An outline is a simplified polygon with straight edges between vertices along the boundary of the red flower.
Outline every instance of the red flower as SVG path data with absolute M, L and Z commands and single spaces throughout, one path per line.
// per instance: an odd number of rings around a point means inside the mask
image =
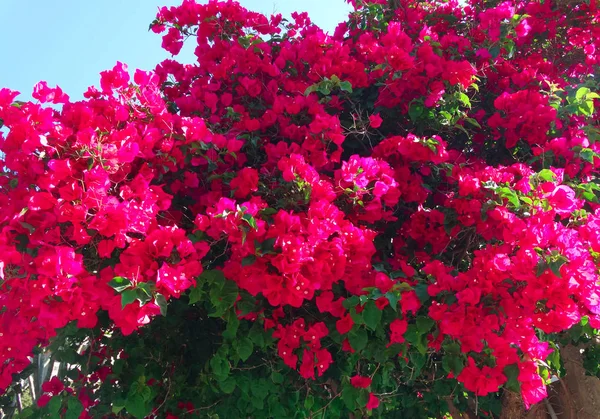
M 380 127 L 383 121 L 383 119 L 378 115 L 380 114 L 373 114 L 369 116 L 369 120 L 370 124 L 371 127 L 376 129 Z
M 468 360 L 468 364 L 461 372 L 457 378 L 461 382 L 462 382 L 467 390 L 471 391 L 480 396 L 485 396 L 490 393 L 498 391 L 499 387 L 507 381 L 507 379 L 503 372 L 497 368 L 491 368 L 487 366 L 482 367 L 481 369 L 477 367 L 473 358 L 469 357 Z
M 51 393 L 54 395 L 56 395 L 63 391 L 65 387 L 64 386 L 63 382 L 58 379 L 58 377 L 54 377 L 48 381 L 42 384 L 42 389 L 44 392 Z
M 315 353 L 309 350 L 304 350 L 302 357 L 302 363 L 300 367 L 299 372 L 302 377 L 306 379 L 315 379 Z
M 344 317 L 336 322 L 336 328 L 339 333 L 343 335 L 344 334 L 348 333 L 352 328 L 354 324 L 354 322 L 350 314 L 346 314 Z
M 394 319 L 390 325 L 391 336 L 390 337 L 390 342 L 388 346 L 395 343 L 402 343 L 405 341 L 404 334 L 407 330 L 408 326 L 408 322 L 403 319 Z
M 369 394 L 369 399 L 365 407 L 369 410 L 375 409 L 379 406 L 380 402 L 377 396 L 376 396 L 372 393 Z
M 351 385 L 357 388 L 366 388 L 370 386 L 372 381 L 371 378 L 367 377 L 359 376 L 355 376 L 350 379 L 350 381 Z

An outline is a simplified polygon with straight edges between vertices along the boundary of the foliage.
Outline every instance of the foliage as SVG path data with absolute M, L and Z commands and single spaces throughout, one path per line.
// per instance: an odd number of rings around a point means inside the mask
M 381 1 L 353 1 L 356 10 L 328 36 L 304 14 L 294 14 L 291 20 L 249 12 L 233 1 L 201 4 L 186 0 L 178 7 L 161 9 L 150 30 L 163 34 L 162 47 L 177 56 L 186 40 L 196 42 L 197 63 L 161 62 L 154 72 L 135 71 L 132 81 L 124 63 L 100 74 L 100 89 L 90 87 L 82 101 L 72 103 L 63 92 L 42 82 L 33 89 L 37 103 L 16 101 L 17 92 L 0 89 L 0 148 L 5 153 L 0 181 L 0 387 L 10 400 L 34 355 L 44 348 L 67 367 L 43 385 L 44 395 L 18 415 L 23 418 L 176 417 L 330 418 L 366 415 L 389 417 L 439 418 L 454 411 L 474 411 L 480 417 L 499 417 L 502 391 L 519 391 L 527 407 L 543 399 L 551 376 L 561 374 L 559 347 L 585 341 L 587 372 L 598 375 L 596 338 L 600 325 L 598 168 L 600 164 L 599 94 L 600 35 L 595 1 L 571 5 L 568 10 L 548 1 L 469 2 L 400 0 L 394 9 Z

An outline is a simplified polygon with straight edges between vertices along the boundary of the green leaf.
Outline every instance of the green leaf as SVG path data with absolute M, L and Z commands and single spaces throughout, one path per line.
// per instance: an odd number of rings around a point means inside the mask
M 50 399 L 50 400 L 47 405 L 49 411 L 51 415 L 56 415 L 54 416 L 59 417 L 58 414 L 60 409 L 62 405 L 62 398 L 59 396 L 55 396 Z
M 308 395 L 305 399 L 304 403 L 304 407 L 308 412 L 312 408 L 315 402 L 315 400 L 313 396 L 312 395 Z
M 346 383 L 343 388 L 341 397 L 345 405 L 350 411 L 354 411 L 356 407 L 356 403 L 360 394 L 360 390 Z
M 374 301 L 370 300 L 366 304 L 362 314 L 365 323 L 368 328 L 374 331 L 380 323 L 382 316 L 382 312 L 376 305 Z
M 324 82 L 319 83 L 317 90 L 320 93 L 324 96 L 328 96 L 331 93 L 330 82 L 326 81 L 322 81 Z
M 428 317 L 422 317 L 424 316 L 416 318 L 416 322 L 417 330 L 422 334 L 428 333 L 435 323 L 436 322 L 432 319 Z
M 469 97 L 463 92 L 459 92 L 458 94 L 458 98 L 461 103 L 465 106 L 469 108 L 471 108 L 471 103 Z
M 353 308 L 354 307 L 359 304 L 360 300 L 359 297 L 354 295 L 346 299 L 342 302 L 343 307 L 347 309 Z
M 248 266 L 254 264 L 257 258 L 253 255 L 251 255 L 244 257 L 242 260 L 242 266 Z
M 465 117 L 465 121 L 478 128 L 481 129 L 481 126 L 478 121 L 473 118 L 471 118 L 467 117 L 466 119 Z
M 146 403 L 142 395 L 136 393 L 132 395 L 126 400 L 125 409 L 133 416 L 138 419 L 142 419 L 146 417 L 150 413 L 151 409 L 150 404 Z
M 275 384 L 279 384 L 283 383 L 284 379 L 284 378 L 282 374 L 276 371 L 273 371 L 271 374 L 271 379 Z
M 353 308 L 349 310 L 349 313 L 355 325 L 361 325 L 365 323 L 363 317 L 363 312 L 359 313 L 358 314 L 354 308 Z
M 113 414 L 114 413 L 117 414 L 122 410 L 126 407 L 125 406 L 117 405 L 113 405 L 111 410 Z
M 242 220 L 243 220 L 251 227 L 255 230 L 257 230 L 257 224 L 255 218 L 250 214 L 247 213 L 242 216 Z
M 424 107 L 422 104 L 418 103 L 412 103 L 410 107 L 408 112 L 409 116 L 412 121 L 416 121 L 423 113 L 424 111 Z
M 123 291 L 132 285 L 132 284 L 129 280 L 129 279 L 123 277 L 117 276 L 112 279 L 108 284 L 110 286 L 117 292 L 119 293 Z
M 123 309 L 129 304 L 134 302 L 137 298 L 137 294 L 136 290 L 131 289 L 129 290 L 125 290 L 121 295 L 121 304 Z
M 220 316 L 228 309 L 232 307 L 236 300 L 238 296 L 238 288 L 236 284 L 232 281 L 226 280 L 224 284 L 220 290 L 216 288 L 211 289 L 210 294 L 211 301 L 217 310 L 220 314 L 218 315 Z
M 233 340 L 235 338 L 240 323 L 239 319 L 234 311 L 230 310 L 228 313 L 227 325 L 226 329 L 223 333 L 223 337 L 227 339 Z
M 242 361 L 246 361 L 252 354 L 254 349 L 253 341 L 248 338 L 243 338 L 237 342 L 237 352 L 239 356 Z
M 556 177 L 556 176 L 551 170 L 547 169 L 542 169 L 537 175 L 538 178 L 544 181 L 548 182 L 552 182 Z
M 65 419 L 78 419 L 81 414 L 83 411 L 83 406 L 79 399 L 75 397 L 71 397 L 68 399 L 67 406 L 67 410 L 66 414 Z
M 500 46 L 498 45 L 496 45 L 491 48 L 490 48 L 489 52 L 492 57 L 494 59 L 498 57 L 500 53 Z
M 421 353 L 411 352 L 409 356 L 411 362 L 414 367 L 416 368 L 417 372 L 420 372 L 425 365 L 427 358 L 424 354 Z
M 593 151 L 594 150 L 587 148 L 585 148 L 581 150 L 579 154 L 582 159 L 587 162 L 592 163 L 594 162 L 594 157 L 598 157 L 598 154 Z
M 442 361 L 442 366 L 446 372 L 451 372 L 455 375 L 457 375 L 461 372 L 464 367 L 463 359 L 459 355 L 455 354 L 444 354 Z
M 589 94 L 591 91 L 589 88 L 585 87 L 581 87 L 576 91 L 575 98 L 579 101 Z
M 248 337 L 252 340 L 254 344 L 260 348 L 264 347 L 265 345 L 265 338 L 263 329 L 260 327 L 258 322 L 255 322 L 251 329 L 249 330 Z
M 32 225 L 26 222 L 20 221 L 20 225 L 28 230 L 30 234 L 33 234 L 35 231 L 35 227 Z
M 549 261 L 548 266 L 553 274 L 559 278 L 562 278 L 560 271 L 561 266 L 566 263 L 566 261 L 561 259 L 557 260 Z
M 216 355 L 211 358 L 210 363 L 211 368 L 215 375 L 217 380 L 221 381 L 226 379 L 230 371 L 230 367 L 229 362 L 218 355 Z
M 197 287 L 192 288 L 189 295 L 189 305 L 193 305 L 199 301 L 201 301 L 205 293 L 203 289 L 202 288 L 202 284 L 198 283 Z
M 520 384 L 518 379 L 519 373 L 519 369 L 517 364 L 512 364 L 504 367 L 504 373 L 507 378 L 507 381 L 505 385 L 506 388 L 517 393 L 520 393 Z
M 578 111 L 579 113 L 584 115 L 585 116 L 591 116 L 594 112 L 594 104 L 592 100 L 588 100 L 581 102 L 578 106 Z
M 151 300 L 151 296 L 147 294 L 147 292 L 142 289 L 139 288 L 139 287 L 135 289 L 136 295 L 136 299 L 140 302 L 140 306 L 142 306 Z
M 18 419 L 25 419 L 29 418 L 34 415 L 34 411 L 32 406 L 30 406 L 25 408 L 15 417 Z M 1 129 L 1 125 L 0 127 Z
M 228 377 L 227 379 L 219 382 L 219 386 L 221 389 L 225 394 L 229 394 L 233 393 L 236 387 L 236 382 L 234 378 L 232 377 Z
M 167 311 L 167 303 L 166 299 L 163 294 L 157 293 L 155 297 L 155 303 L 159 306 L 161 315 L 166 317 Z
M 526 204 L 531 205 L 533 204 L 533 200 L 531 198 L 524 196 L 519 196 L 519 199 Z
M 513 190 L 507 187 L 499 187 L 496 192 L 499 196 L 508 200 L 515 208 L 519 208 L 520 206 L 520 201 L 518 196 L 516 192 Z
M 318 88 L 318 84 L 314 84 L 310 86 L 305 90 L 304 95 L 307 96 L 311 93 L 312 93 L 316 92 Z
M 561 367 L 561 359 L 559 350 L 555 348 L 553 352 L 547 357 L 546 361 L 551 368 L 556 371 L 560 371 Z
M 360 351 L 366 347 L 368 339 L 368 335 L 366 330 L 359 327 L 355 327 L 349 332 L 348 337 L 349 342 L 352 347 L 355 351 Z
M 430 298 L 430 296 L 428 292 L 428 285 L 424 283 L 420 283 L 415 286 L 415 292 L 420 301 L 423 303 L 427 302 Z
M 341 90 L 347 92 L 347 93 L 351 93 L 353 92 L 352 85 L 349 81 L 343 81 L 345 82 L 341 82 L 339 86 Z
M 395 311 L 397 311 L 398 307 L 398 303 L 401 299 L 401 293 L 399 292 L 390 291 L 385 294 L 385 296 L 388 300 L 391 308 Z
M 276 238 L 271 238 L 264 240 L 259 246 L 261 253 L 264 254 L 273 253 L 276 240 Z

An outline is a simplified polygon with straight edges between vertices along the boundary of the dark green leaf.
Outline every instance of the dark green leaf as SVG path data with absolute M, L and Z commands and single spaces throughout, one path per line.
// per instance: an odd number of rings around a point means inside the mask
M 243 215 L 242 218 L 247 224 L 255 230 L 257 229 L 257 224 L 255 218 L 250 214 L 247 213 Z
M 594 157 L 598 157 L 598 154 L 596 153 L 592 150 L 588 148 L 585 148 L 581 150 L 579 154 L 582 159 L 587 162 L 592 163 L 594 162 Z
M 359 304 L 360 301 L 358 296 L 352 296 L 344 300 L 342 304 L 344 308 L 349 309 L 354 307 Z
M 157 293 L 155 297 L 155 303 L 159 306 L 161 315 L 166 317 L 167 311 L 167 303 L 166 299 L 163 294 Z
M 374 301 L 370 300 L 366 304 L 364 309 L 362 313 L 362 316 L 367 327 L 372 330 L 375 330 L 380 323 L 382 316 L 382 312 L 376 305 Z
M 227 339 L 233 340 L 235 338 L 240 322 L 238 318 L 236 313 L 232 310 L 228 311 L 227 325 L 226 329 L 223 333 L 223 337 Z
M 123 291 L 132 285 L 130 281 L 126 278 L 118 276 L 119 277 L 115 277 L 107 284 L 110 286 L 117 292 L 119 293 Z
M 67 410 L 66 414 L 65 419 L 78 419 L 81 414 L 83 411 L 83 406 L 79 399 L 75 397 L 71 397 L 68 399 L 67 406 Z
M 420 301 L 423 303 L 427 302 L 430 298 L 430 296 L 428 293 L 428 285 L 423 283 L 420 283 L 415 286 L 415 292 Z
M 230 367 L 229 362 L 218 355 L 216 355 L 211 358 L 210 363 L 211 368 L 214 373 L 216 377 L 219 381 L 226 379 L 230 371 Z
M 256 260 L 256 256 L 252 255 L 250 255 L 248 256 L 243 258 L 242 261 L 242 266 L 248 266 L 254 264 Z
M 189 303 L 190 305 L 194 304 L 199 301 L 201 301 L 205 293 L 202 289 L 202 285 L 198 284 L 197 286 L 191 289 L 189 296 Z
M 283 383 L 284 379 L 284 378 L 282 374 L 276 371 L 273 371 L 271 374 L 271 379 L 275 384 L 279 384 Z
M 136 393 L 132 395 L 126 400 L 125 407 L 128 413 L 129 413 L 136 418 L 139 419 L 145 418 L 151 411 L 151 406 L 144 399 L 142 395 Z
M 121 302 L 122 308 L 124 308 L 129 304 L 134 302 L 137 298 L 137 294 L 136 290 L 131 289 L 129 290 L 125 290 L 121 295 Z
M 505 385 L 506 388 L 517 393 L 520 393 L 520 384 L 518 380 L 519 372 L 519 368 L 517 364 L 512 364 L 504 367 L 504 373 L 507 378 L 507 381 Z
M 232 394 L 236 387 L 236 382 L 234 378 L 232 377 L 228 377 L 228 378 L 224 380 L 219 382 L 219 386 L 224 393 L 227 394 Z
M 464 363 L 462 357 L 457 354 L 445 354 L 442 360 L 442 366 L 446 372 L 451 372 L 455 375 L 457 375 L 461 372 L 464 367 Z
M 423 113 L 424 109 L 423 105 L 419 103 L 413 103 L 410 107 L 408 112 L 409 116 L 412 121 L 416 121 Z
M 254 347 L 253 342 L 248 338 L 243 338 L 237 342 L 237 352 L 239 356 L 242 361 L 246 361 L 252 354 Z
M 391 308 L 395 311 L 397 311 L 398 307 L 398 303 L 401 299 L 401 293 L 399 292 L 390 291 L 385 294 L 385 296 L 388 300 Z
M 62 398 L 59 396 L 55 396 L 50 399 L 50 400 L 47 405 L 49 411 L 51 415 L 58 415 L 58 413 L 62 405 Z
M 566 262 L 563 260 L 557 260 L 549 262 L 548 266 L 553 274 L 559 278 L 563 278 L 562 277 L 560 270 L 561 266 Z
M 419 333 L 424 334 L 428 332 L 432 328 L 435 323 L 431 318 L 422 316 L 416 319 L 416 323 L 417 329 Z
M 360 351 L 366 347 L 368 339 L 368 335 L 365 329 L 359 327 L 355 327 L 349 332 L 348 337 L 349 342 L 353 349 L 357 351 Z

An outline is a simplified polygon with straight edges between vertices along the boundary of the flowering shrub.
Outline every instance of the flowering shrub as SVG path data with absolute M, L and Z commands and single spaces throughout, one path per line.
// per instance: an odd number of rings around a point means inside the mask
M 79 103 L 42 82 L 33 89 L 37 103 L 16 101 L 17 92 L 0 89 L 0 148 L 4 154 L 0 185 L 0 387 L 9 397 L 27 373 L 32 355 L 47 350 L 67 367 L 45 385 L 36 407 L 24 410 L 20 417 L 325 417 L 402 412 L 402 417 L 437 418 L 455 411 L 475 411 L 479 417 L 498 417 L 503 391 L 519 392 L 527 408 L 543 399 L 551 376 L 561 376 L 560 347 L 594 339 L 600 326 L 600 216 L 598 172 L 600 165 L 599 92 L 600 28 L 595 0 L 563 6 L 547 1 L 470 2 L 401 0 L 393 7 L 382 1 L 351 1 L 356 10 L 328 36 L 304 14 L 294 14 L 291 21 L 250 12 L 233 1 L 199 4 L 185 0 L 181 6 L 161 9 L 150 30 L 162 35 L 162 47 L 176 56 L 185 42 L 195 42 L 196 63 L 161 62 L 154 72 L 135 71 L 132 80 L 124 63 L 100 74 L 100 89 L 91 86 Z

